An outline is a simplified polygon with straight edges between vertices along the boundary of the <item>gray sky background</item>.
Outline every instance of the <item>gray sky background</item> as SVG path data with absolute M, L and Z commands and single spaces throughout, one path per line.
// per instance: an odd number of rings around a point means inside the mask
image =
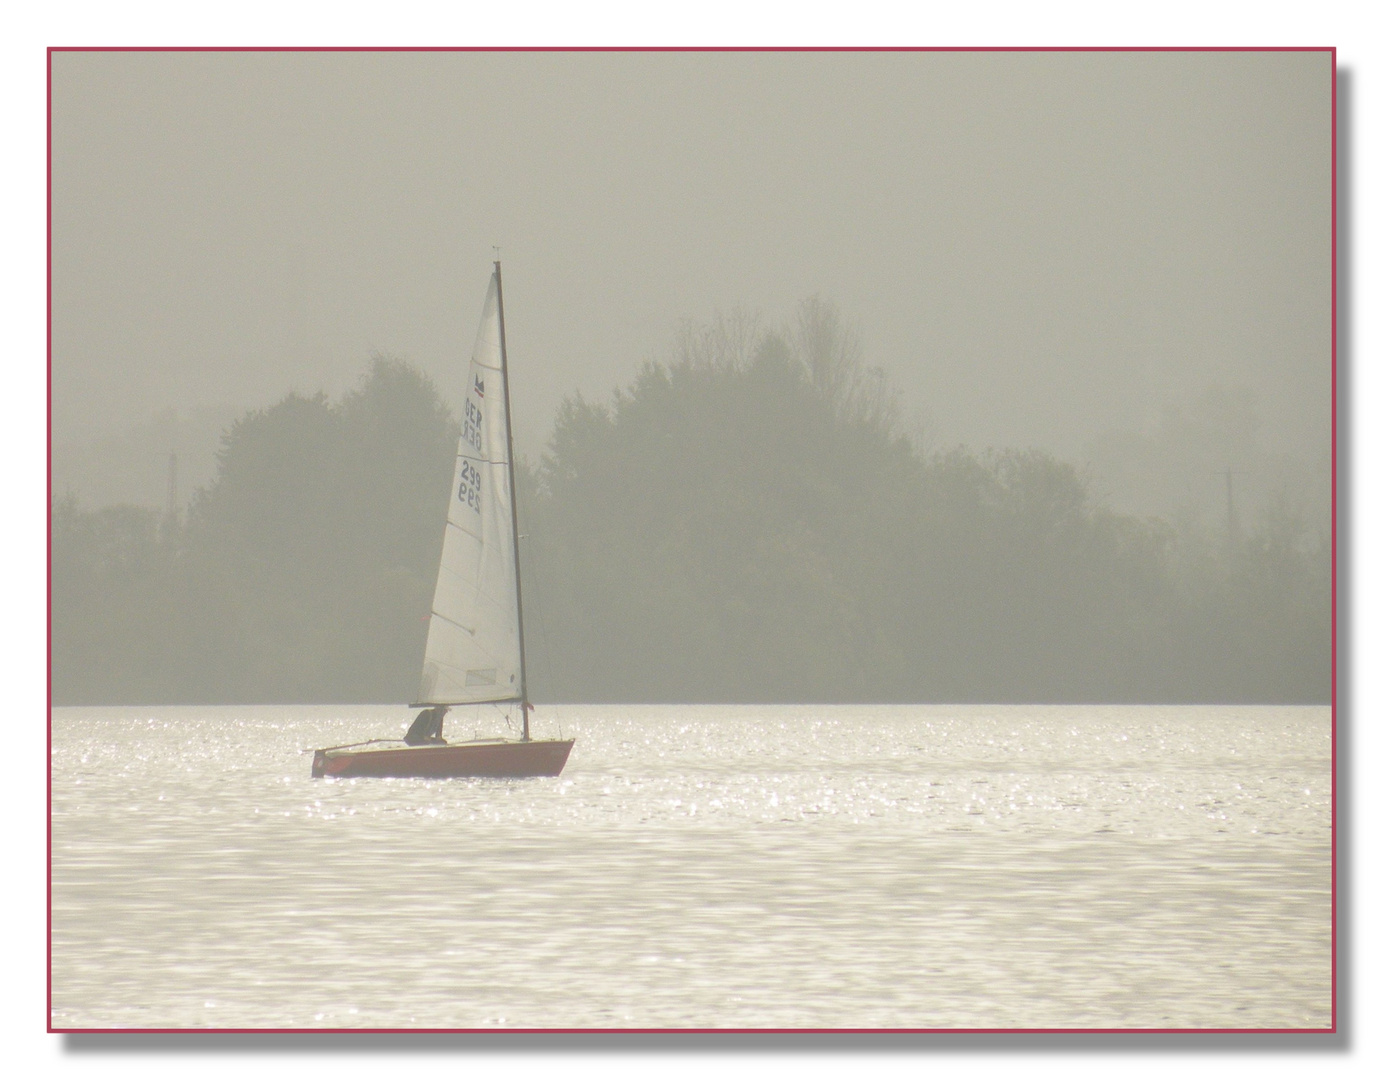
M 53 441 L 63 447 L 117 436 L 172 408 L 188 423 L 275 401 L 288 390 L 341 392 L 359 378 L 372 349 L 407 357 L 456 401 L 495 244 L 503 249 L 516 439 L 532 455 L 547 437 L 558 401 L 574 389 L 602 399 L 649 358 L 667 358 L 679 322 L 742 306 L 774 324 L 812 293 L 833 300 L 860 327 L 865 362 L 885 366 L 937 444 L 1041 446 L 1076 459 L 1104 432 L 1147 430 L 1165 404 L 1192 401 L 1213 385 L 1251 390 L 1264 444 L 1276 453 L 1328 463 L 1330 419 L 1330 55 L 1321 53 L 723 53 L 563 54 L 541 53 L 58 53 L 53 58 Z

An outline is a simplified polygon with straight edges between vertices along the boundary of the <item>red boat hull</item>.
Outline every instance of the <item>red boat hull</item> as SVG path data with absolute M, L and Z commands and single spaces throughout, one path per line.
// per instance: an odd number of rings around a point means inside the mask
M 481 777 L 512 778 L 558 776 L 565 764 L 575 740 L 534 741 L 524 742 L 496 742 L 395 748 L 380 750 L 317 750 L 312 767 L 312 777 L 401 777 L 446 778 Z

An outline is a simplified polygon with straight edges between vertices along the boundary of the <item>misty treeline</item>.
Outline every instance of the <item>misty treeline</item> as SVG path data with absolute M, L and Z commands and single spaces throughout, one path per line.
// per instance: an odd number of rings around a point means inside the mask
M 519 510 L 530 689 L 536 701 L 1326 702 L 1330 698 L 1331 604 L 1328 538 L 1313 536 L 1283 499 L 1251 525 L 1219 535 L 1179 533 L 1160 520 L 1117 514 L 1095 503 L 1075 468 L 1040 451 L 924 451 L 900 431 L 898 399 L 882 372 L 862 365 L 853 333 L 828 303 L 804 301 L 792 327 L 766 330 L 742 315 L 684 328 L 672 362 L 648 365 L 607 404 L 568 398 L 542 459 L 519 470 Z M 54 504 L 52 530 L 52 676 L 57 703 L 410 702 L 416 694 L 458 427 L 428 380 L 401 362 L 377 357 L 357 389 L 339 401 L 296 395 L 240 419 L 225 435 L 216 479 L 195 497 L 184 520 L 126 505 L 86 511 L 69 498 Z

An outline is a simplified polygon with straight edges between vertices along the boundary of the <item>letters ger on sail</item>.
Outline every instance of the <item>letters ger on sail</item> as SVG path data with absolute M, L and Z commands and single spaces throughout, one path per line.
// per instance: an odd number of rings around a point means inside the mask
M 520 648 L 514 535 L 510 499 L 498 284 L 491 278 L 472 354 L 440 567 L 430 618 L 419 701 L 434 704 L 459 704 L 519 699 Z

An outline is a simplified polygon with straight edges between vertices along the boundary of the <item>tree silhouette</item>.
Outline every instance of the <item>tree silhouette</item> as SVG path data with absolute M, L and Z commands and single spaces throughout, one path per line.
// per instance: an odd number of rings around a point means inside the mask
M 781 331 L 741 314 L 684 327 L 672 362 L 647 365 L 607 403 L 566 399 L 542 460 L 519 468 L 518 487 L 530 688 L 537 700 L 717 701 L 1326 701 L 1330 692 L 1330 558 L 1284 501 L 1232 543 L 1211 544 L 1159 521 L 1114 513 L 1091 499 L 1086 481 L 1069 465 L 1039 451 L 925 453 L 897 431 L 897 394 L 881 374 L 862 365 L 855 333 L 826 302 L 811 299 Z M 416 689 L 459 431 L 429 380 L 402 362 L 376 356 L 358 385 L 338 402 L 296 394 L 244 416 L 225 433 L 216 479 L 196 496 L 181 527 L 132 506 L 85 511 L 65 499 L 52 508 L 53 692 L 58 703 L 179 702 L 410 701 Z

